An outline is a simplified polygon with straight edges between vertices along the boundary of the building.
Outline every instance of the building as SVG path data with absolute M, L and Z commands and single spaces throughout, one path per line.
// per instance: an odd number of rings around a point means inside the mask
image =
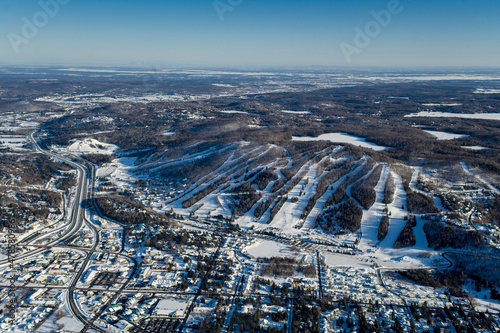
M 174 317 L 179 318 L 184 316 L 189 305 L 192 299 L 168 298 L 159 301 L 154 311 L 155 315 L 159 316 L 163 316 Z

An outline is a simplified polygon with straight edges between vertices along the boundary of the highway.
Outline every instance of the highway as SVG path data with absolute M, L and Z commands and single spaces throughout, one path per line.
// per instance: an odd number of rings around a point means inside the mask
M 52 225 L 59 225 L 63 219 L 67 219 L 67 222 L 45 233 L 39 233 L 34 237 L 25 237 L 16 243 L 20 247 L 23 242 L 23 248 L 29 249 L 23 253 L 16 256 L 8 261 L 9 258 L 0 261 L 0 266 L 9 265 L 12 261 L 15 263 L 40 254 L 51 248 L 60 247 L 69 247 L 64 244 L 77 234 L 86 224 L 93 232 L 93 243 L 91 248 L 82 248 L 74 247 L 75 250 L 85 253 L 85 258 L 72 278 L 69 287 L 56 286 L 62 290 L 67 289 L 66 296 L 66 303 L 68 304 L 71 315 L 83 324 L 82 333 L 88 330 L 102 332 L 107 332 L 94 324 L 94 321 L 100 316 L 107 306 L 103 306 L 99 312 L 91 319 L 86 318 L 79 309 L 75 296 L 75 291 L 83 288 L 77 288 L 78 282 L 84 274 L 93 254 L 97 252 L 100 241 L 100 229 L 87 219 L 85 207 L 89 198 L 94 205 L 94 166 L 86 161 L 76 162 L 82 159 L 78 156 L 69 155 L 64 155 L 57 153 L 52 150 L 46 150 L 40 147 L 35 136 L 35 131 L 27 135 L 35 151 L 62 161 L 70 165 L 77 170 L 78 176 L 78 180 L 74 197 L 72 201 L 71 208 L 68 212 L 65 211 L 62 219 Z M 131 260 L 134 266 L 128 279 L 119 289 L 115 290 L 115 298 L 123 292 L 133 277 L 138 268 L 138 264 L 135 259 L 120 253 L 119 255 L 124 256 Z M 30 246 L 28 244 L 45 239 L 48 240 L 46 244 Z M 41 230 L 47 230 L 50 226 L 43 229 Z M 89 178 L 91 183 L 89 188 Z M 100 211 L 96 212 L 100 215 Z M 25 244 L 28 239 L 30 241 Z
M 93 254 L 96 250 L 100 241 L 100 234 L 98 229 L 85 217 L 85 207 L 89 193 L 89 174 L 91 174 L 92 185 L 90 189 L 93 189 L 94 181 L 93 173 L 95 169 L 91 165 L 89 171 L 85 165 L 78 163 L 73 159 L 53 152 L 42 149 L 35 138 L 35 132 L 31 132 L 28 137 L 36 151 L 65 162 L 78 170 L 78 180 L 75 197 L 70 212 L 67 224 L 60 227 L 42 236 L 47 237 L 52 235 L 56 235 L 55 239 L 47 244 L 42 248 L 36 248 L 15 258 L 15 262 L 43 252 L 48 248 L 62 244 L 69 240 L 80 231 L 85 223 L 92 231 L 94 235 L 94 241 L 91 249 L 81 249 L 88 254 L 77 272 L 73 277 L 67 293 L 67 301 L 72 315 L 84 324 L 84 329 L 91 328 L 100 332 L 106 332 L 90 323 L 87 319 L 80 311 L 76 303 L 75 296 L 75 288 L 86 268 Z
M 34 132 L 29 134 L 28 138 L 31 141 L 35 151 L 40 152 L 63 161 L 77 169 L 78 173 L 78 181 L 76 193 L 68 219 L 68 223 L 46 234 L 42 235 L 44 238 L 52 235 L 56 235 L 55 239 L 44 246 L 48 248 L 63 243 L 75 235 L 83 226 L 84 212 L 82 205 L 87 198 L 88 188 L 88 181 L 86 169 L 83 165 L 77 163 L 66 157 L 45 151 L 39 146 L 37 141 L 34 137 Z M 14 263 L 46 251 L 46 248 L 34 248 L 13 258 L 11 258 Z M 0 267 L 9 264 L 8 260 L 6 259 L 0 261 Z

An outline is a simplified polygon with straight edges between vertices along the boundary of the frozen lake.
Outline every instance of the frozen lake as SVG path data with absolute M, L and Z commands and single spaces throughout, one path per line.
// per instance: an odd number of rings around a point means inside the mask
M 434 131 L 428 130 L 424 130 L 425 132 L 430 134 L 434 136 L 438 140 L 451 140 L 460 138 L 464 138 L 469 137 L 469 135 L 457 134 L 449 132 Z
M 496 120 L 500 120 L 500 113 L 493 113 L 471 114 L 450 113 L 444 112 L 435 112 L 423 111 L 421 112 L 415 113 L 404 116 L 407 117 L 431 117 L 452 118 L 475 119 Z
M 292 137 L 292 141 L 330 141 L 336 143 L 346 143 L 365 148 L 369 148 L 378 151 L 383 151 L 389 149 L 388 147 L 380 146 L 373 143 L 368 142 L 363 138 L 354 136 L 344 133 L 326 133 L 328 134 L 323 134 L 315 138 L 311 137 Z

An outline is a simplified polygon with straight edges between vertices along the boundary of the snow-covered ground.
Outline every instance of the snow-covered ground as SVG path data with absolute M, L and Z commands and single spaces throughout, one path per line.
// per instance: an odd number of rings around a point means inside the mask
M 364 159 L 362 164 L 361 162 L 358 167 L 342 177 L 340 179 L 330 186 L 330 189 L 326 191 L 324 195 L 319 198 L 310 213 L 305 220 L 302 230 L 307 231 L 313 228 L 317 217 L 321 212 L 326 202 L 331 195 L 336 191 L 338 187 L 347 177 L 360 171 L 366 164 L 366 160 Z
M 310 196 L 312 196 L 316 189 L 319 178 L 316 176 L 318 167 L 321 163 L 330 158 L 330 156 L 326 156 L 321 161 L 314 163 L 309 162 L 305 164 L 297 174 L 301 174 L 302 172 L 306 172 L 304 176 L 300 181 L 288 194 L 289 199 L 284 203 L 282 207 L 275 216 L 270 224 L 271 227 L 277 228 L 282 230 L 288 234 L 296 234 L 300 232 L 298 226 L 299 221 L 301 214 L 308 202 Z M 296 198 L 298 199 L 295 203 L 290 198 Z
M 63 303 L 58 310 L 48 318 L 40 328 L 38 328 L 36 332 L 42 332 L 47 333 L 56 331 L 67 332 L 79 332 L 83 329 L 83 325 L 75 318 L 73 318 L 70 314 L 69 308 L 65 300 L 65 293 L 62 293 L 56 298 Z M 62 312 L 67 314 L 56 321 L 56 317 L 58 316 L 58 312 Z M 60 329 L 60 325 L 63 325 L 62 330 Z
M 464 284 L 463 287 L 468 293 L 474 297 L 477 304 L 476 309 L 479 311 L 484 311 L 495 312 L 500 313 L 500 300 L 491 300 L 491 293 L 490 289 L 482 289 L 478 292 L 475 287 L 475 283 L 473 280 L 467 279 Z
M 21 147 L 29 142 L 28 141 L 26 137 L 22 136 L 15 136 L 4 135 L 0 136 L 0 147 L 7 147 L 13 150 L 25 150 L 25 149 Z
M 490 183 L 488 180 L 481 176 L 475 173 L 473 173 L 465 163 L 466 162 L 461 162 L 461 165 L 463 169 L 466 173 L 475 177 L 479 182 L 484 184 L 491 190 L 497 194 L 500 194 L 500 190 Z
M 469 135 L 459 134 L 457 134 L 449 132 L 436 131 L 428 130 L 424 130 L 425 132 L 430 134 L 439 140 L 451 140 L 456 139 L 469 137 Z
M 98 169 L 97 173 L 99 177 L 104 177 L 108 176 L 119 186 L 127 187 L 134 183 L 140 178 L 135 175 L 134 171 L 136 167 L 135 164 L 137 157 L 122 157 L 112 161 L 112 163 L 104 165 L 103 167 Z
M 340 266 L 358 268 L 373 268 L 373 264 L 368 258 L 364 258 L 360 256 L 347 255 L 335 253 L 327 252 L 321 252 L 320 254 L 325 263 L 330 267 L 335 267 Z
M 393 249 L 393 245 L 406 223 L 404 217 L 408 215 L 406 208 L 407 207 L 406 194 L 402 184 L 402 180 L 400 176 L 394 173 L 395 188 L 394 201 L 388 205 L 388 210 L 390 213 L 390 221 L 389 226 L 388 233 L 384 240 L 380 244 L 380 248 Z
M 474 119 L 498 120 L 500 120 L 500 113 L 481 113 L 473 114 L 457 113 L 439 112 L 421 111 L 421 112 L 405 115 L 405 117 L 425 117 L 448 118 L 453 118 Z
M 265 240 L 263 240 L 256 243 L 245 248 L 245 251 L 250 255 L 254 257 L 261 258 L 279 257 L 283 257 L 287 256 L 289 257 L 293 257 L 297 255 L 296 251 L 294 251 L 287 245 L 281 243 Z
M 226 176 L 230 176 L 239 171 L 245 163 L 263 157 L 273 149 L 275 149 L 275 145 L 267 145 L 265 146 L 251 146 L 240 155 L 236 156 L 233 153 L 218 169 L 214 170 L 206 176 L 201 178 L 188 189 L 185 190 L 186 194 L 176 198 L 175 201 L 170 202 L 168 206 L 175 209 L 177 213 L 187 216 L 192 212 L 195 207 L 199 207 L 195 214 L 199 216 L 216 215 L 222 214 L 224 216 L 228 216 L 232 215 L 230 207 L 234 193 L 227 192 L 223 184 L 203 198 L 193 206 L 188 208 L 183 208 L 182 202 L 201 190 L 211 185 L 220 179 Z M 243 174 L 239 177 L 231 181 L 231 185 L 236 186 L 245 178 Z M 256 168 L 271 168 L 275 165 L 276 161 L 266 165 L 260 165 Z M 226 147 L 219 151 L 221 152 L 226 150 L 230 147 Z M 242 217 L 244 218 L 254 211 L 252 211 Z M 253 219 L 249 218 L 245 223 L 249 222 Z M 243 222 L 239 220 L 238 223 Z
M 377 145 L 373 143 L 367 142 L 366 139 L 354 136 L 344 133 L 326 133 L 328 134 L 323 134 L 316 138 L 310 137 L 298 137 L 294 136 L 292 137 L 293 141 L 330 141 L 336 143 L 346 143 L 361 147 L 368 148 L 372 149 L 376 151 L 382 151 L 390 148 Z
M 383 201 L 385 184 L 390 171 L 385 165 L 375 189 L 376 193 L 376 199 L 374 205 L 368 210 L 363 212 L 363 216 L 361 226 L 362 237 L 360 242 L 359 247 L 363 251 L 369 248 L 376 247 L 379 242 L 377 237 L 378 233 L 378 228 L 381 220 L 384 215 L 383 210 L 386 206 L 381 202 Z
M 372 258 L 381 267 L 413 268 L 430 266 L 432 261 L 439 255 L 428 248 L 425 233 L 423 229 L 424 221 L 417 217 L 417 226 L 413 228 L 416 239 L 416 245 L 398 249 L 394 249 L 393 245 L 406 224 L 405 217 L 408 215 L 406 197 L 406 192 L 403 186 L 401 177 L 393 173 L 395 184 L 395 190 L 394 201 L 387 206 L 390 215 L 390 221 L 387 235 L 384 240 L 378 241 L 378 230 L 379 224 L 384 214 L 383 210 L 387 205 L 382 203 L 384 194 L 384 186 L 390 171 L 388 167 L 384 167 L 381 177 L 375 188 L 377 194 L 375 203 L 368 211 L 364 210 L 361 227 L 362 237 L 359 244 L 359 249 L 365 253 L 360 257 Z M 431 252 L 431 258 L 421 258 L 421 252 Z
M 82 140 L 77 140 L 72 143 L 67 149 L 71 152 L 76 153 L 82 153 L 89 154 L 87 153 L 100 154 L 104 154 L 109 155 L 118 149 L 118 146 L 111 144 L 103 143 L 97 140 L 90 138 L 86 138 Z

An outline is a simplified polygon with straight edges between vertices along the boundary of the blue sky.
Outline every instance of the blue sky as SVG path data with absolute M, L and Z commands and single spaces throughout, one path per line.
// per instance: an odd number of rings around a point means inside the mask
M 247 67 L 266 66 L 404 66 L 500 67 L 500 0 L 400 0 L 398 14 L 392 14 L 387 26 L 381 26 L 369 36 L 369 45 L 355 44 L 356 26 L 365 34 L 367 26 L 376 22 L 370 11 L 385 11 L 393 0 L 312 0 L 306 1 L 286 0 L 218 0 L 219 7 L 227 9 L 220 16 L 211 0 L 39 0 L 0 0 L 0 64 L 113 65 L 146 66 L 243 66 Z M 58 12 L 53 15 L 45 15 L 40 3 L 59 3 Z M 26 29 L 26 23 L 35 24 L 36 31 Z M 345 45 L 351 47 L 346 57 Z

